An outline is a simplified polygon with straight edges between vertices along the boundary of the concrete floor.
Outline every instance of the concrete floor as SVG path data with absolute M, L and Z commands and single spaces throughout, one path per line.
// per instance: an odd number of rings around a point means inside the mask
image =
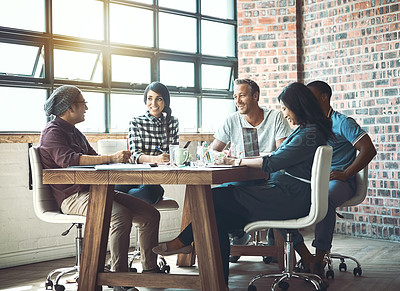
M 328 290 L 337 291 L 400 291 L 400 243 L 351 237 L 340 235 L 335 235 L 332 251 L 353 256 L 362 264 L 362 276 L 353 277 L 353 269 L 356 265 L 351 260 L 347 264 L 347 272 L 342 272 L 338 270 L 339 261 L 335 259 L 334 266 L 335 278 L 329 280 L 330 284 Z M 0 290 L 6 291 L 45 290 L 44 283 L 47 273 L 54 268 L 72 265 L 74 264 L 74 258 L 63 259 L 4 269 L 0 270 Z M 231 263 L 229 287 L 231 291 L 247 290 L 248 283 L 252 276 L 261 273 L 279 273 L 277 263 L 265 264 L 260 257 L 243 257 L 236 263 Z M 185 268 L 179 268 L 175 266 L 176 256 L 166 257 L 168 263 L 171 267 L 171 273 L 197 273 L 197 267 Z M 296 291 L 309 290 L 314 290 L 313 286 L 309 283 L 293 279 L 290 283 L 290 290 Z M 258 291 L 270 290 L 272 279 L 260 279 L 256 285 Z M 64 278 L 62 282 L 68 291 L 74 291 L 78 289 L 76 283 L 66 283 Z M 159 289 L 139 287 L 139 291 L 145 291 L 174 290 L 172 289 Z M 305 235 L 306 243 L 310 245 L 311 235 Z M 113 289 L 104 286 L 102 290 L 109 291 Z M 141 264 L 135 263 L 139 270 Z

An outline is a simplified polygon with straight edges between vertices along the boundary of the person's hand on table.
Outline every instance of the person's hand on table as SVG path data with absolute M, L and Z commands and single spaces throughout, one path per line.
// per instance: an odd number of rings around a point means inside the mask
M 156 156 L 156 161 L 154 162 L 161 164 L 167 164 L 170 160 L 170 156 L 169 154 L 164 152 L 165 153 L 159 154 L 161 155 Z
M 218 165 L 234 165 L 238 162 L 235 161 L 238 159 L 231 157 L 227 157 L 223 156 L 225 157 L 217 157 L 214 161 L 215 164 Z
M 110 162 L 113 163 L 126 163 L 130 162 L 130 159 L 131 155 L 130 151 L 124 150 L 123 151 L 119 151 L 111 155 L 110 156 Z

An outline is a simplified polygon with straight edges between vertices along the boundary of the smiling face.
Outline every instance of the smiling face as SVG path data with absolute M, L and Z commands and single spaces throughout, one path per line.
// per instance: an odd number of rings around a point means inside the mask
M 247 114 L 256 108 L 258 108 L 258 93 L 256 93 L 252 95 L 251 92 L 251 87 L 247 84 L 238 84 L 240 85 L 235 85 L 234 90 L 234 94 L 233 94 L 236 107 L 237 107 L 240 114 Z
M 298 125 L 295 114 L 288 108 L 285 105 L 281 100 L 280 102 L 281 108 L 284 118 L 286 118 L 290 124 L 294 125 Z
M 163 97 L 159 94 L 151 90 L 149 90 L 147 94 L 146 105 L 148 110 L 150 114 L 151 115 L 158 118 L 162 115 L 162 111 L 164 110 L 165 104 Z

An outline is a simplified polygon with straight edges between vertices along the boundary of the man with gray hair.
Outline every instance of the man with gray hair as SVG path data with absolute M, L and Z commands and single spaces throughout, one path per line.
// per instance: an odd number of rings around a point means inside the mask
M 64 168 L 70 166 L 103 164 L 110 163 L 125 163 L 130 160 L 130 151 L 120 151 L 114 154 L 101 156 L 93 149 L 84 135 L 74 126 L 85 120 L 85 113 L 88 108 L 81 91 L 75 86 L 65 85 L 56 89 L 45 103 L 44 108 L 47 115 L 55 115 L 54 119 L 47 124 L 41 135 L 39 146 L 41 161 L 44 169 Z M 117 272 L 128 272 L 128 257 L 130 233 L 133 223 L 139 226 L 139 237 L 141 252 L 141 261 L 143 268 L 143 272 L 160 272 L 157 263 L 157 255 L 152 252 L 152 248 L 158 244 L 158 235 L 160 214 L 153 206 L 132 196 L 119 192 L 115 192 L 111 215 L 110 232 L 111 270 Z M 61 211 L 66 214 L 82 215 L 86 216 L 90 191 L 89 185 L 63 185 L 55 184 L 50 186 Z M 131 290 L 137 290 L 136 288 L 122 287 L 114 287 L 114 291 Z

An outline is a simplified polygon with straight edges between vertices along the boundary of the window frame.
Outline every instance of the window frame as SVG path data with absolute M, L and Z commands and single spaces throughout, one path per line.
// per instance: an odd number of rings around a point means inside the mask
M 235 33 L 234 47 L 235 57 L 221 57 L 201 54 L 201 21 L 205 20 L 234 25 L 237 32 L 236 0 L 232 0 L 234 9 L 234 19 L 223 19 L 201 14 L 201 0 L 196 0 L 196 13 L 158 6 L 158 0 L 153 0 L 153 5 L 125 0 L 96 0 L 104 3 L 104 40 L 94 40 L 62 35 L 55 35 L 52 31 L 52 0 L 44 0 L 45 33 L 8 27 L 0 27 L 0 42 L 15 44 L 41 46 L 44 53 L 44 76 L 35 78 L 31 76 L 13 75 L 0 75 L 0 86 L 11 87 L 41 88 L 47 90 L 47 99 L 52 91 L 61 85 L 72 84 L 77 86 L 84 91 L 105 93 L 105 133 L 110 133 L 110 95 L 114 93 L 135 94 L 143 94 L 144 90 L 148 84 L 131 84 L 124 82 L 113 82 L 111 76 L 111 55 L 116 54 L 128 56 L 149 58 L 151 66 L 151 81 L 160 80 L 160 60 L 194 63 L 194 87 L 185 87 L 167 86 L 172 95 L 182 97 L 194 97 L 198 99 L 198 112 L 197 129 L 202 122 L 202 109 L 200 105 L 202 98 L 233 99 L 232 85 L 228 90 L 218 90 L 202 89 L 201 84 L 201 68 L 202 64 L 231 67 L 231 86 L 238 73 L 237 33 Z M 115 44 L 110 42 L 109 28 L 110 8 L 110 3 L 130 6 L 153 11 L 154 31 L 153 30 L 154 47 L 143 47 L 126 44 Z M 99 83 L 54 78 L 54 49 L 64 49 L 82 52 L 99 52 L 102 56 L 102 62 L 103 82 Z M 159 13 L 169 13 L 196 19 L 196 31 L 197 51 L 193 53 L 165 50 L 159 48 L 158 26 L 159 22 Z

